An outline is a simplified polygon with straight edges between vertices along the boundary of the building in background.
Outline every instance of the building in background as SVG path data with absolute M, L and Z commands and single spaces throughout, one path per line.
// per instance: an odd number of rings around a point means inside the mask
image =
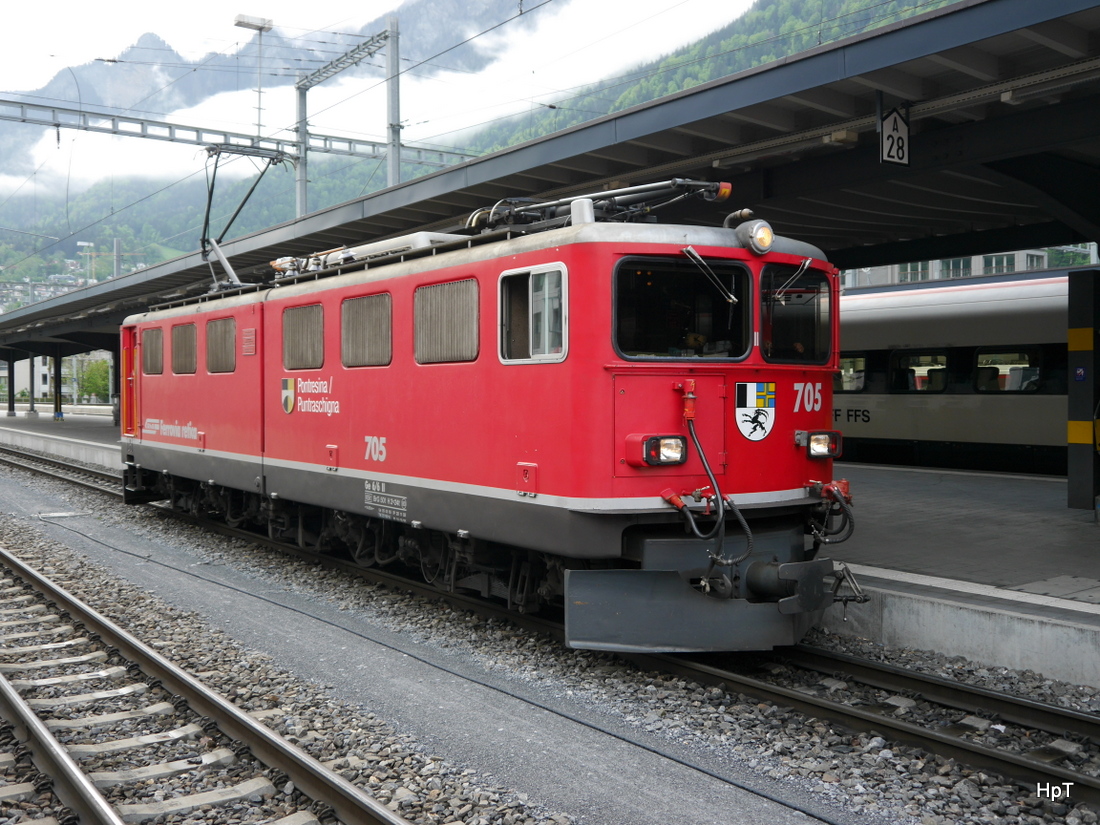
M 1076 246 L 1023 250 L 1012 252 L 905 263 L 843 271 L 841 277 L 842 287 L 847 288 L 911 283 L 927 281 L 1045 270 L 1055 268 L 1092 265 L 1098 263 L 1097 243 Z
M 111 356 L 108 351 L 96 351 L 63 358 L 61 372 L 61 393 L 64 404 L 104 404 L 110 402 Z M 33 356 L 34 380 L 34 394 L 37 403 L 52 401 L 54 393 L 54 379 L 52 358 L 48 356 Z M 23 402 L 29 399 L 30 374 L 26 359 L 16 362 L 14 372 L 16 401 Z M 8 373 L 5 365 L 0 364 L 0 399 L 6 399 L 8 390 Z

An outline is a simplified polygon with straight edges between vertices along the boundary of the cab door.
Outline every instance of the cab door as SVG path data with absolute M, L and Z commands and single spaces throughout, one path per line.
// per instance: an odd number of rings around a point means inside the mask
M 137 407 L 137 382 L 140 371 L 138 367 L 140 355 L 136 327 L 122 327 L 121 356 L 122 379 L 121 394 L 121 424 L 123 436 L 134 437 L 138 434 L 137 423 L 139 419 Z

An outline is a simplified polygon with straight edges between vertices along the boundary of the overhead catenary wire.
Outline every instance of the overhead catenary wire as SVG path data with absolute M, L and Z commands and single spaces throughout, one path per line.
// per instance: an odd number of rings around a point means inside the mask
M 440 52 L 435 56 L 426 59 L 421 61 L 408 69 L 403 70 L 403 73 L 411 70 L 411 69 L 429 62 L 436 57 L 440 56 L 460 47 L 486 34 L 499 28 L 516 19 L 521 14 L 517 14 L 510 17 L 501 22 L 465 39 L 459 43 L 457 43 Z M 53 244 L 49 246 L 30 255 L 26 256 L 13 264 L 11 266 L 17 265 L 36 256 L 38 254 L 58 244 Z M 549 4 L 556 1 L 554 0 L 546 0 L 533 8 L 529 9 L 521 13 L 529 13 Z M 163 188 L 157 192 L 152 195 L 158 194 L 168 188 L 183 180 L 188 179 L 194 175 L 188 175 L 178 181 L 174 182 Z M 84 227 L 85 230 L 90 227 L 96 225 L 106 219 L 106 218 L 93 222 Z M 124 209 L 134 205 L 148 199 L 148 197 L 153 197 L 151 195 L 137 201 L 133 204 L 131 204 L 124 208 Z M 70 237 L 76 233 L 72 229 L 70 225 Z M 364 92 L 360 92 L 346 99 L 350 99 Z M 277 132 L 285 131 L 285 128 L 277 130 Z M 364 185 L 364 190 L 368 184 L 369 186 L 369 178 L 367 184 Z M 154 95 L 150 95 L 142 100 L 146 99 Z M 176 81 L 171 81 L 176 83 L 179 79 L 177 77 Z M 378 85 L 376 84 L 370 88 L 373 88 Z M 113 211 L 112 216 L 115 214 Z M 162 91 L 165 87 L 162 87 Z M 160 93 L 158 92 L 152 94 Z
M 600 90 L 613 90 L 627 84 L 672 71 L 677 71 L 694 64 L 715 59 L 724 55 L 791 37 L 803 30 L 795 30 L 790 32 L 783 32 L 760 41 L 713 55 L 707 55 L 697 58 L 658 66 L 648 71 L 623 75 L 619 81 L 609 86 L 600 86 Z M 414 69 L 430 63 L 434 64 L 440 56 L 496 29 L 520 15 L 516 15 L 505 20 L 405 69 L 401 73 L 415 73 Z M 861 14 L 873 13 L 874 9 L 891 5 L 889 0 L 884 0 L 874 6 L 840 14 L 823 20 L 820 16 L 812 26 L 803 27 L 807 30 Z M 599 116 L 607 112 L 579 109 L 567 106 L 565 102 L 573 98 L 562 98 L 555 104 L 537 104 L 557 109 L 561 109 Z M 574 91 L 579 93 L 573 97 L 590 96 L 595 84 L 588 83 L 568 89 L 554 90 L 546 94 L 563 94 Z M 477 128 L 514 117 L 519 113 L 513 113 L 466 126 L 461 128 Z M 327 107 L 316 114 L 335 108 L 359 95 L 376 88 L 375 84 Z M 937 4 L 941 0 L 925 0 L 909 9 L 915 11 L 925 6 Z M 553 0 L 547 0 L 538 6 L 524 10 L 525 14 L 539 9 Z M 513 99 L 513 103 L 526 101 L 531 102 L 529 98 Z M 443 135 L 437 135 L 426 137 L 428 141 Z M 434 119 L 427 119 L 417 124 L 430 123 Z M 272 77 L 285 76 L 272 73 Z M 891 10 L 889 16 L 894 16 L 895 12 Z
M 661 61 L 655 67 L 636 72 L 630 72 L 620 75 L 612 83 L 590 82 L 547 93 L 569 95 L 555 100 L 551 108 L 575 111 L 586 111 L 571 108 L 566 105 L 568 101 L 590 97 L 625 87 L 643 80 L 657 77 L 730 55 L 788 40 L 822 25 L 822 20 L 801 28 L 783 31 L 771 36 L 713 54 L 673 62 Z M 887 12 L 881 19 L 886 20 L 897 15 L 892 7 L 894 0 L 883 0 L 875 5 L 840 14 L 824 20 L 825 24 L 837 22 L 880 7 L 886 7 Z M 465 130 L 482 127 L 519 117 L 522 113 L 516 112 L 460 127 Z M 913 13 L 922 8 L 941 5 L 942 0 L 923 0 L 907 9 Z M 515 98 L 511 103 L 530 102 L 529 98 Z M 869 17 L 866 24 L 880 18 Z M 439 137 L 448 133 L 444 132 L 427 138 Z M 601 117 L 609 112 L 593 113 Z
M 787 39 L 797 34 L 798 30 L 794 32 L 783 32 L 761 41 L 714 55 L 710 55 L 679 62 L 669 65 L 659 66 L 645 72 L 626 75 L 620 80 L 609 86 L 603 86 L 599 89 L 605 92 L 642 78 L 656 76 L 666 72 L 680 70 L 687 66 L 746 48 L 755 47 L 782 39 Z M 423 66 L 434 63 L 438 58 L 495 30 L 518 18 L 520 14 L 516 14 L 433 55 L 403 69 L 401 74 L 412 73 L 419 77 L 415 70 Z M 864 23 L 875 19 L 876 10 L 890 5 L 889 0 L 885 0 L 870 7 L 825 18 L 820 13 L 810 28 L 820 29 L 824 24 L 832 23 L 846 19 L 856 19 L 856 15 L 865 15 Z M 357 92 L 327 107 L 316 114 L 335 108 L 380 85 L 375 84 L 369 88 Z M 594 115 L 604 114 L 596 111 L 573 109 L 561 103 L 572 98 L 566 98 L 557 104 L 538 104 L 554 108 Z M 198 66 L 186 66 L 187 73 L 171 81 L 159 91 L 180 80 L 192 72 L 209 69 L 201 64 Z M 923 7 L 936 4 L 940 0 L 925 0 L 906 9 L 907 12 L 914 12 Z M 475 125 L 482 126 L 512 118 L 517 114 L 510 114 L 496 118 L 492 118 Z M 521 10 L 521 14 L 527 14 L 550 4 L 553 0 L 546 0 L 536 6 Z M 326 35 L 352 38 L 357 36 L 349 33 L 325 31 Z M 573 90 L 591 89 L 596 84 L 588 84 L 584 86 L 573 87 Z M 445 133 L 441 133 L 424 139 L 428 141 L 442 137 Z M 101 223 L 103 219 L 88 223 L 88 227 Z M 131 111 L 143 101 L 139 101 L 125 111 Z M 208 62 L 221 53 L 216 53 L 203 62 Z M 129 205 L 115 211 L 125 211 Z M 362 189 L 369 187 L 369 179 Z M 153 96 L 160 92 L 155 92 L 143 99 Z M 275 132 L 284 132 L 288 126 Z M 284 41 L 291 39 L 280 35 Z M 134 203 L 144 202 L 145 197 Z M 332 41 L 316 41 L 327 44 Z M 419 123 L 431 123 L 431 119 Z M 895 12 L 891 11 L 889 16 L 894 16 Z M 186 176 L 179 181 L 187 179 L 191 176 Z M 580 93 L 574 97 L 581 97 Z
M 169 183 L 154 191 L 138 199 L 115 210 L 109 214 L 91 221 L 76 230 L 69 236 L 51 244 L 12 263 L 5 265 L 9 268 L 16 266 L 48 250 L 60 245 L 70 238 L 95 227 L 114 217 L 119 213 L 135 207 L 180 184 L 205 172 L 205 168 L 194 171 Z M 232 158 L 225 163 L 237 162 L 241 158 Z M 186 232 L 199 227 L 190 227 Z
M 437 57 L 447 53 L 480 37 L 503 26 L 519 17 L 522 14 L 527 14 L 551 3 L 556 1 L 554 0 L 546 0 L 538 5 L 532 8 L 528 9 L 520 14 L 514 15 L 480 32 L 469 37 L 464 40 L 449 47 L 438 53 L 434 56 L 421 61 L 414 66 L 409 68 L 414 68 L 429 62 Z M 148 95 L 144 100 L 158 93 L 172 83 L 170 83 L 151 95 Z M 276 131 L 275 134 L 285 131 L 289 127 L 285 127 Z M 345 100 L 349 100 L 356 96 L 364 92 L 359 92 Z M 406 69 L 402 71 L 405 72 L 410 71 L 410 69 Z M 172 81 L 173 83 L 178 81 L 180 78 L 175 79 L 177 80 Z M 121 111 L 130 111 L 130 109 L 125 109 Z M 213 56 L 210 57 L 207 62 L 211 59 L 213 59 Z M 71 235 L 75 233 L 70 232 Z
M 881 9 L 887 12 L 880 17 L 884 20 L 898 16 L 893 6 L 894 0 L 882 0 L 874 5 L 842 13 L 826 18 L 819 14 L 816 20 L 798 29 L 779 32 L 770 37 L 718 53 L 670 63 L 665 62 L 644 72 L 623 74 L 614 84 L 606 86 L 589 83 L 563 89 L 551 90 L 545 94 L 574 95 L 558 99 L 555 104 L 539 104 L 598 116 L 607 113 L 571 108 L 564 104 L 576 97 L 589 96 L 597 85 L 600 91 L 610 91 L 641 80 L 684 69 L 692 65 L 712 60 L 736 52 L 768 45 L 848 19 L 857 27 L 875 21 L 876 10 Z M 519 17 L 517 14 L 431 56 L 402 71 L 407 73 L 421 66 L 435 63 L 439 57 L 486 34 Z M 517 112 L 473 124 L 463 124 L 462 129 L 476 128 L 507 120 L 521 114 Z M 376 84 L 357 92 L 315 113 L 319 115 L 377 87 Z M 941 0 L 923 0 L 903 10 L 909 13 L 916 13 L 922 8 L 941 4 Z M 548 4 L 554 0 L 547 0 L 539 5 L 522 10 L 522 14 L 528 14 Z M 222 71 L 222 69 L 210 66 L 200 67 L 180 66 L 192 70 Z M 351 37 L 362 37 L 351 33 L 332 32 L 323 29 L 328 34 Z M 513 99 L 512 103 L 533 101 L 526 97 Z M 286 74 L 270 73 L 269 77 L 290 77 Z M 858 18 L 861 14 L 866 17 L 861 22 Z M 431 119 L 417 123 L 431 123 Z M 230 66 L 225 71 L 235 71 Z M 426 139 L 443 136 L 439 134 Z

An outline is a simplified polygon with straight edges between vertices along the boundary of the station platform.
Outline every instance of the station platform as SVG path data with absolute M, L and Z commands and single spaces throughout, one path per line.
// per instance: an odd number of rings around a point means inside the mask
M 1100 525 L 1093 510 L 1068 509 L 1066 479 L 835 463 L 834 476 L 850 479 L 857 525 L 852 539 L 820 552 L 848 565 L 872 600 L 864 605 L 832 606 L 822 626 L 832 632 L 869 638 L 888 646 L 934 651 L 994 666 L 1033 670 L 1051 678 L 1100 688 Z
M 834 605 L 825 616 L 824 628 L 837 634 L 864 637 L 891 647 L 930 650 L 996 667 L 1032 670 L 1051 678 L 1100 688 L 1100 528 L 1095 511 L 1068 509 L 1066 479 L 835 463 L 834 476 L 850 480 L 856 519 L 856 530 L 850 541 L 823 548 L 821 554 L 848 565 L 871 600 L 866 604 Z M 65 412 L 64 420 L 54 422 L 51 409 L 29 419 L 23 412 L 0 421 L 0 441 L 121 470 L 118 434 L 108 407 Z
M 118 426 L 114 424 L 112 407 L 108 405 L 70 407 L 66 404 L 62 409 L 63 419 L 55 420 L 52 406 L 38 404 L 37 415 L 28 415 L 26 404 L 18 405 L 15 417 L 0 415 L 0 444 L 76 461 L 82 464 L 109 469 L 117 469 L 121 477 L 122 468 Z

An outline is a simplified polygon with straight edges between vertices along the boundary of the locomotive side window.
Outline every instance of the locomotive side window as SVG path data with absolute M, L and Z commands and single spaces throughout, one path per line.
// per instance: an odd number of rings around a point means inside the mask
M 421 287 L 416 290 L 414 301 L 415 355 L 418 364 L 473 361 L 477 359 L 479 348 L 478 322 L 479 318 L 478 281 L 471 279 Z
M 502 273 L 500 284 L 501 360 L 548 361 L 562 361 L 566 353 L 565 309 L 566 305 L 566 281 L 560 265 Z
M 854 356 L 842 355 L 839 360 L 840 371 L 833 376 L 834 392 L 862 392 L 865 388 L 866 366 L 866 356 Z
M 761 276 L 761 348 L 766 360 L 778 363 L 824 363 L 830 356 L 830 318 L 831 304 L 829 284 L 825 275 L 799 267 L 768 265 Z
M 171 357 L 173 374 L 195 374 L 197 366 L 197 345 L 196 326 L 191 324 L 173 326 L 171 332 Z
M 620 262 L 614 278 L 615 346 L 624 358 L 742 358 L 748 353 L 750 338 L 750 274 L 742 265 L 716 260 L 707 261 L 710 273 L 686 258 L 628 258 Z M 737 298 L 736 304 L 727 300 L 727 293 Z
M 324 363 L 324 319 L 322 305 L 316 304 L 307 306 L 295 307 L 285 309 L 283 315 L 283 365 L 285 369 L 314 369 L 322 367 Z
M 995 392 L 1037 392 L 1042 378 L 1038 354 L 1034 351 L 982 351 L 977 353 L 974 377 L 974 388 L 978 393 Z
M 342 362 L 345 367 L 376 366 L 387 366 L 392 360 L 392 300 L 389 292 L 346 300 L 342 305 L 341 347 L 342 353 Z
M 947 355 L 943 352 L 905 352 L 894 353 L 890 366 L 890 391 L 898 393 L 915 392 L 943 392 L 947 385 Z
M 142 348 L 142 369 L 144 375 L 158 375 L 163 374 L 163 330 L 159 327 L 142 330 L 141 344 Z
M 207 371 L 211 373 L 232 373 L 235 368 L 236 321 L 232 318 L 209 321 L 206 326 L 206 361 Z

